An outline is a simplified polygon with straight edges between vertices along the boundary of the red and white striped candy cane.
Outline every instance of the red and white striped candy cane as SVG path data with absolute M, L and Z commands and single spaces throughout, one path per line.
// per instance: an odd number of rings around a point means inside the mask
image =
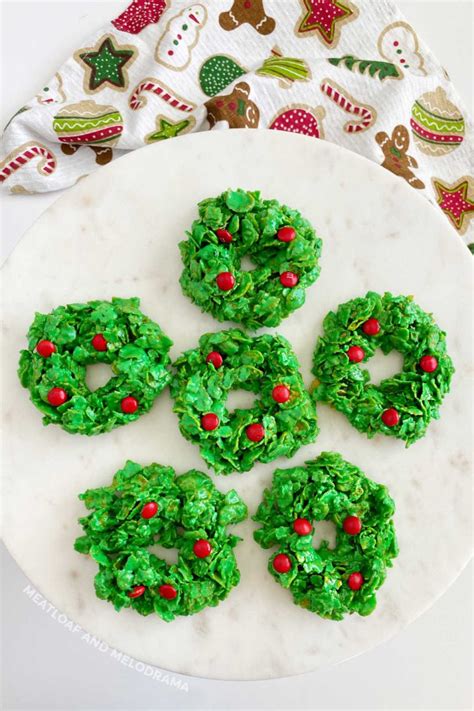
M 340 86 L 332 80 L 326 79 L 322 81 L 320 88 L 332 101 L 347 113 L 360 117 L 360 121 L 349 121 L 345 123 L 344 130 L 349 133 L 361 132 L 367 129 L 373 125 L 376 119 L 377 114 L 375 109 L 367 105 L 357 103 L 357 101 Z
M 180 111 L 186 112 L 190 112 L 195 109 L 195 105 L 190 102 L 185 102 L 183 98 L 176 94 L 173 94 L 172 90 L 163 83 L 153 78 L 146 78 L 139 83 L 133 91 L 129 99 L 129 105 L 132 110 L 137 110 L 143 108 L 147 102 L 147 98 L 142 95 L 146 92 L 150 92 L 159 96 L 171 106 Z
M 20 146 L 10 153 L 4 160 L 0 162 L 0 182 L 3 182 L 15 172 L 31 160 L 39 156 L 40 160 L 37 165 L 37 169 L 40 174 L 46 176 L 50 175 L 55 171 L 57 163 L 55 156 L 47 147 L 42 144 L 35 141 L 30 141 Z

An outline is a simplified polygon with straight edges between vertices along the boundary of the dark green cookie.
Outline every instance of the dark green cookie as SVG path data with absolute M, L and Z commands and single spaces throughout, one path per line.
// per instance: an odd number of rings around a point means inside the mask
M 18 374 L 22 385 L 29 389 L 32 401 L 43 414 L 43 424 L 57 423 L 68 432 L 90 435 L 99 434 L 135 420 L 151 408 L 155 399 L 171 379 L 168 351 L 173 343 L 157 325 L 140 311 L 138 298 L 123 299 L 113 298 L 111 302 L 98 301 L 60 306 L 47 315 L 37 313 L 28 333 L 28 349 L 21 352 Z M 114 375 L 103 387 L 91 392 L 86 383 L 87 365 L 105 363 L 110 365 Z
M 202 458 L 218 473 L 244 472 L 250 470 L 256 461 L 267 463 L 281 456 L 291 457 L 303 445 L 314 441 L 318 432 L 315 407 L 305 387 L 299 371 L 299 363 L 288 341 L 280 335 L 248 336 L 238 329 L 206 334 L 200 338 L 198 348 L 184 352 L 174 364 L 176 374 L 170 386 L 175 411 L 178 415 L 180 430 L 184 437 L 200 447 Z M 242 389 L 256 393 L 254 407 L 229 412 L 226 407 L 227 394 L 234 389 Z
M 226 526 L 240 522 L 247 517 L 247 508 L 233 489 L 224 495 L 220 493 L 207 475 L 195 470 L 176 477 L 173 468 L 155 464 L 144 467 L 129 460 L 123 469 L 116 473 L 110 486 L 89 490 L 80 495 L 90 513 L 79 521 L 85 533 L 74 542 L 77 552 L 90 555 L 99 565 L 99 571 L 95 577 L 95 590 L 99 598 L 112 602 L 116 610 L 131 607 L 144 616 L 154 612 L 167 622 L 177 616 L 194 614 L 209 606 L 215 607 L 241 579 L 233 550 L 240 538 L 226 533 Z M 147 550 L 156 543 L 166 548 L 178 549 L 178 562 L 171 565 Z
M 204 311 L 209 312 L 219 321 L 232 320 L 252 330 L 262 326 L 275 327 L 292 312 L 304 304 L 306 288 L 315 282 L 320 272 L 319 261 L 322 243 L 309 222 L 297 211 L 274 200 L 263 200 L 258 191 L 248 192 L 240 190 L 229 190 L 215 198 L 208 198 L 199 203 L 199 218 L 195 220 L 186 240 L 179 245 L 184 266 L 180 281 L 184 293 Z M 250 259 L 254 268 L 250 271 L 241 268 L 244 255 Z
M 323 452 L 317 459 L 303 466 L 274 471 L 272 488 L 265 490 L 263 499 L 253 519 L 263 525 L 254 534 L 255 539 L 264 549 L 277 548 L 270 558 L 268 569 L 277 581 L 291 592 L 295 603 L 325 618 L 341 620 L 346 613 L 370 614 L 376 606 L 376 591 L 385 580 L 387 567 L 391 567 L 398 550 L 393 523 L 394 504 L 385 486 L 376 483 L 366 477 L 363 472 L 334 452 Z M 332 521 L 336 527 L 336 545 L 332 550 L 324 540 L 316 549 L 312 541 L 314 529 L 323 520 Z
M 313 395 L 315 399 L 328 402 L 345 415 L 353 426 L 371 438 L 378 432 L 404 440 L 408 446 L 423 436 L 432 418 L 439 419 L 439 407 L 445 395 L 449 392 L 451 379 L 454 372 L 453 364 L 446 350 L 446 334 L 436 325 L 431 314 L 425 313 L 410 297 L 370 292 L 365 297 L 354 299 L 338 307 L 337 312 L 330 312 L 324 319 L 324 332 L 319 340 L 314 354 L 312 371 L 315 376 Z M 385 355 L 394 349 L 403 355 L 404 360 L 402 372 L 384 380 L 377 386 L 371 384 L 369 372 L 360 365 L 368 361 L 378 347 Z

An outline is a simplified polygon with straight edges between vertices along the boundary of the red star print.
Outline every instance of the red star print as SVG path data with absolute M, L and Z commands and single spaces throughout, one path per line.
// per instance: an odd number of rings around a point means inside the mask
M 306 12 L 297 31 L 300 33 L 318 32 L 323 40 L 329 45 L 333 43 L 336 31 L 336 27 L 337 23 L 345 18 L 348 19 L 353 13 L 348 4 L 344 4 L 338 0 L 302 0 Z
M 433 179 L 433 183 L 437 192 L 437 201 L 440 207 L 445 213 L 458 231 L 463 231 L 464 221 L 470 218 L 474 212 L 474 202 L 468 196 L 469 183 L 467 177 L 456 184 L 450 186 L 442 183 L 438 179 Z

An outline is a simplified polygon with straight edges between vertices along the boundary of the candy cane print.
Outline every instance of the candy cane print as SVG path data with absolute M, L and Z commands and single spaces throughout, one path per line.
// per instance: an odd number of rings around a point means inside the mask
M 40 159 L 37 165 L 37 169 L 40 174 L 47 176 L 52 174 L 56 168 L 57 161 L 53 153 L 47 147 L 40 143 L 34 141 L 30 141 L 20 146 L 10 153 L 4 160 L 0 162 L 0 182 L 4 182 L 12 174 L 34 158 L 39 157 Z
M 376 110 L 372 107 L 359 103 L 339 85 L 335 82 L 328 79 L 322 81 L 320 88 L 333 102 L 347 113 L 360 117 L 359 121 L 347 121 L 343 127 L 346 132 L 351 133 L 360 132 L 366 130 L 374 124 L 377 116 Z
M 197 108 L 190 102 L 186 103 L 179 95 L 173 93 L 164 83 L 152 78 L 145 78 L 136 86 L 129 98 L 129 105 L 132 110 L 137 110 L 142 108 L 147 104 L 147 99 L 143 94 L 146 92 L 150 92 L 159 96 L 166 102 L 179 111 L 190 112 Z

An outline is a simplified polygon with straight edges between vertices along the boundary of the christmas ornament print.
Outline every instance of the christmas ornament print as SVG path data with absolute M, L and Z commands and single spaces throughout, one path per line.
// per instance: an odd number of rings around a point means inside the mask
M 404 21 L 398 21 L 391 24 L 385 28 L 379 37 L 377 44 L 380 55 L 385 59 L 393 63 L 400 69 L 408 72 L 417 76 L 424 76 L 427 74 L 424 64 L 424 59 L 419 50 L 419 44 L 417 36 L 412 27 Z
M 320 107 L 313 108 L 302 104 L 296 104 L 284 109 L 274 117 L 269 124 L 270 129 L 297 133 L 316 138 L 324 138 L 322 123 L 325 113 L 324 108 Z
M 219 23 L 222 28 L 227 31 L 231 31 L 237 29 L 243 25 L 248 24 L 256 30 L 260 35 L 269 35 L 274 31 L 276 24 L 275 20 L 266 14 L 262 0 L 234 0 L 233 4 L 229 11 L 221 13 L 219 17 Z
M 217 123 L 226 122 L 229 128 L 257 128 L 259 123 L 260 113 L 258 107 L 250 98 L 250 86 L 245 82 L 239 82 L 232 90 L 229 94 L 217 96 L 212 98 L 204 104 L 207 110 L 207 117 L 211 130 Z
M 37 171 L 42 176 L 49 176 L 55 171 L 57 164 L 56 158 L 52 151 L 43 144 L 36 141 L 29 141 L 16 148 L 3 159 L 0 163 L 0 184 L 6 180 L 15 172 L 20 169 L 30 161 L 36 158 L 40 159 L 37 164 Z
M 377 117 L 377 113 L 375 109 L 369 105 L 363 104 L 350 95 L 347 91 L 331 79 L 324 79 L 320 87 L 322 92 L 338 106 L 343 110 L 348 113 L 355 116 L 357 120 L 345 122 L 343 130 L 348 133 L 356 133 L 364 131 L 373 126 Z
M 241 67 L 234 58 L 225 55 L 215 55 L 210 57 L 203 63 L 199 72 L 199 82 L 203 93 L 210 97 L 214 96 L 223 90 L 236 79 L 244 74 L 248 71 Z
M 146 93 L 151 93 L 158 96 L 172 107 L 180 111 L 187 112 L 193 111 L 196 107 L 193 103 L 186 100 L 172 90 L 162 81 L 152 77 L 148 77 L 143 79 L 133 90 L 129 98 L 129 107 L 135 111 L 144 108 L 147 104 L 147 98 Z
M 151 24 L 156 24 L 159 20 L 166 8 L 166 0 L 134 0 L 126 9 L 124 12 L 112 21 L 112 25 L 117 29 L 125 33 L 138 34 L 144 29 Z
M 38 103 L 42 104 L 65 103 L 66 97 L 63 87 L 63 81 L 60 74 L 56 73 L 50 82 L 36 96 Z
M 384 160 L 381 165 L 395 174 L 403 178 L 413 187 L 417 189 L 423 189 L 425 185 L 413 172 L 412 168 L 417 169 L 418 165 L 416 159 L 407 153 L 410 139 L 408 130 L 402 125 L 398 125 L 393 129 L 391 139 L 386 132 L 378 132 L 374 138 L 382 150 L 384 156 Z
M 445 90 L 439 86 L 435 91 L 425 93 L 413 104 L 410 123 L 415 143 L 421 152 L 431 156 L 443 156 L 456 149 L 463 141 L 465 126 L 464 118 L 458 108 L 448 100 Z
M 80 49 L 74 53 L 74 58 L 84 70 L 84 79 L 83 88 L 86 93 L 92 94 L 107 88 L 125 92 L 129 85 L 128 70 L 138 55 L 137 47 L 120 44 L 114 36 L 108 34 L 100 38 L 94 47 Z
M 467 231 L 468 224 L 474 216 L 474 178 L 471 176 L 463 176 L 457 182 L 448 185 L 437 178 L 432 178 L 432 183 L 436 192 L 437 202 L 456 230 L 462 235 Z
M 297 36 L 303 37 L 316 35 L 321 41 L 329 47 L 334 47 L 339 41 L 342 25 L 347 22 L 355 19 L 358 15 L 358 10 L 354 4 L 346 0 L 342 2 L 338 0 L 300 0 L 303 9 L 303 13 L 298 21 L 295 31 Z
M 188 7 L 178 14 L 171 18 L 156 47 L 155 58 L 157 62 L 172 70 L 181 71 L 187 67 L 191 60 L 193 49 L 199 41 L 200 33 L 207 20 L 207 11 L 203 4 L 196 4 Z
M 159 114 L 156 118 L 156 130 L 146 135 L 144 139 L 146 143 L 152 143 L 177 136 L 190 131 L 194 127 L 195 123 L 194 117 L 190 117 L 174 123 L 171 119 Z
M 53 118 L 53 128 L 60 143 L 74 145 L 92 144 L 106 145 L 110 147 L 115 146 L 123 131 L 123 118 L 117 109 L 109 105 L 99 105 L 93 100 L 85 100 L 78 103 L 69 105 L 60 110 Z

